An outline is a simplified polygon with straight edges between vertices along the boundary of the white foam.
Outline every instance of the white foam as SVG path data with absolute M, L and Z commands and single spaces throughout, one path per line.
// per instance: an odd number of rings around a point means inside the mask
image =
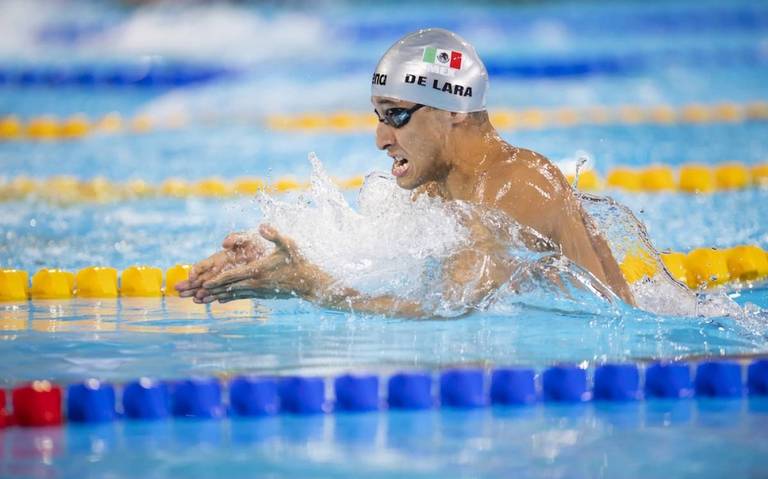
M 579 172 L 594 170 L 595 166 L 595 161 L 593 156 L 590 152 L 583 150 L 576 150 L 573 154 L 555 162 L 556 166 L 566 175 L 575 175 Z
M 447 202 L 422 195 L 412 200 L 410 191 L 399 188 L 391 175 L 377 172 L 371 173 L 360 190 L 357 209 L 352 207 L 325 172 L 321 162 L 311 153 L 312 173 L 311 191 L 295 200 L 279 199 L 263 194 L 259 201 L 264 221 L 295 241 L 305 257 L 342 283 L 370 294 L 394 294 L 401 297 L 418 299 L 434 313 L 449 316 L 476 307 L 461 296 L 452 303 L 442 296 L 442 265 L 460 248 L 472 247 L 473 239 L 464 225 L 467 215 L 478 217 L 494 236 L 508 245 L 505 258 L 516 266 L 508 283 L 490 296 L 481 307 L 490 305 L 495 312 L 502 312 L 521 303 L 536 307 L 555 308 L 577 312 L 621 313 L 621 308 L 614 295 L 591 275 L 548 247 L 547 241 L 498 212 L 481 210 L 459 202 Z M 643 227 L 626 208 L 609 199 L 584 195 L 583 201 L 620 262 L 629 252 L 643 250 L 657 263 L 658 275 L 630 285 L 639 307 L 655 314 L 692 317 L 730 317 L 743 320 L 764 329 L 766 312 L 755 306 L 744 309 L 721 291 L 695 293 L 670 277 L 647 238 Z M 537 242 L 540 246 L 537 253 L 522 247 Z
M 311 191 L 294 202 L 281 200 L 265 195 L 259 198 L 265 221 L 289 237 L 293 238 L 306 258 L 334 276 L 338 281 L 370 293 L 395 293 L 404 297 L 418 297 L 439 286 L 428 274 L 463 243 L 467 242 L 467 232 L 440 201 L 422 196 L 411 202 L 409 192 L 398 187 L 390 175 L 378 172 L 369 174 L 359 194 L 359 209 L 353 209 L 327 175 L 318 159 L 311 153 L 310 158 L 313 168 Z

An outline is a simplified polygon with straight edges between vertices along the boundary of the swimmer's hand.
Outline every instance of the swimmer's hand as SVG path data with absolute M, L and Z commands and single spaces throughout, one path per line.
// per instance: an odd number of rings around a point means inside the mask
M 223 270 L 219 270 L 216 274 L 208 275 L 194 295 L 194 300 L 199 303 L 224 302 L 248 298 L 285 298 L 295 296 L 314 301 L 317 291 L 325 290 L 328 285 L 332 283 L 332 279 L 318 268 L 307 261 L 300 253 L 294 241 L 282 235 L 269 225 L 262 225 L 259 231 L 262 237 L 276 246 L 274 250 L 269 256 L 259 256 L 246 264 Z
M 194 300 L 198 303 L 227 302 L 240 299 L 253 298 L 269 299 L 298 297 L 324 307 L 339 310 L 417 318 L 435 317 L 434 313 L 427 310 L 418 302 L 390 295 L 367 296 L 353 289 L 340 285 L 329 275 L 303 257 L 293 240 L 282 235 L 269 225 L 261 225 L 260 230 L 262 237 L 275 245 L 274 251 L 268 256 L 256 259 L 245 265 L 221 272 L 210 280 L 205 281 L 195 295 Z M 499 269 L 488 267 L 493 261 L 484 261 L 481 269 L 477 264 L 468 262 L 476 257 L 462 257 L 461 268 L 452 268 L 449 275 L 465 282 L 482 283 L 482 287 L 471 288 L 473 292 L 477 289 L 478 293 L 469 296 L 487 296 L 486 289 L 492 285 L 487 271 Z M 480 301 L 468 296 L 465 287 L 454 292 L 469 301 Z M 474 274 L 467 274 L 471 271 L 482 271 L 479 278 Z
M 181 297 L 193 297 L 201 289 L 204 282 L 215 277 L 223 271 L 229 270 L 246 264 L 265 255 L 264 247 L 250 235 L 245 233 L 232 233 L 225 238 L 222 244 L 222 250 L 199 262 L 192 267 L 188 280 L 180 282 L 175 286 Z

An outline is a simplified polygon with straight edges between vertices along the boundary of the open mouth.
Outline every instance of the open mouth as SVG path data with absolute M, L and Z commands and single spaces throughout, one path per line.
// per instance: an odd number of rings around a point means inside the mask
M 395 160 L 392 167 L 392 174 L 396 177 L 400 177 L 404 175 L 407 171 L 409 167 L 408 159 L 397 157 L 393 158 Z

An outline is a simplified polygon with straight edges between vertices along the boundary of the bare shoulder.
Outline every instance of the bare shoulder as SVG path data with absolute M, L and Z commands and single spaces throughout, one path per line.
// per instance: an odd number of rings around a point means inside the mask
M 503 207 L 517 205 L 527 207 L 533 204 L 544 207 L 548 204 L 558 204 L 570 195 L 570 188 L 564 176 L 559 168 L 542 155 L 531 150 L 509 146 L 501 160 L 494 163 L 487 173 L 487 186 L 483 194 L 485 203 Z

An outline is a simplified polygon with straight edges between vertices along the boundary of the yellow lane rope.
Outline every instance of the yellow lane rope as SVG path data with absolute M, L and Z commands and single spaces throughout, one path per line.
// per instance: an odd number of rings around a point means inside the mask
M 118 113 L 110 113 L 98 119 L 92 119 L 83 114 L 78 114 L 65 118 L 59 118 L 53 115 L 44 115 L 31 118 L 26 121 L 21 121 L 16 115 L 11 115 L 0 118 L 0 141 L 23 140 L 41 141 L 68 140 L 80 139 L 95 133 L 118 133 L 123 132 L 144 133 L 157 128 L 165 129 L 182 127 L 185 123 L 185 119 L 179 117 L 166 119 L 160 123 L 147 116 L 137 116 L 126 120 Z
M 27 271 L 12 269 L 0 269 L 0 301 L 25 301 L 29 299 L 47 299 L 97 298 L 178 296 L 174 286 L 179 282 L 188 278 L 190 265 L 176 265 L 166 270 L 165 276 L 160 268 L 151 266 L 131 266 L 123 270 L 119 276 L 117 269 L 110 267 L 91 266 L 80 270 L 75 273 L 59 269 L 41 268 L 30 277 Z M 698 248 L 687 253 L 675 252 L 661 254 L 662 262 L 671 275 L 693 289 L 713 287 L 733 282 L 750 283 L 768 278 L 768 252 L 756 245 L 742 245 L 726 249 Z M 659 272 L 660 266 L 647 252 L 634 252 L 626 255 L 620 267 L 628 282 L 634 282 L 653 277 Z
M 300 181 L 290 177 L 283 177 L 271 182 L 256 177 L 243 177 L 228 181 L 216 177 L 193 181 L 171 178 L 157 184 L 151 184 L 141 180 L 132 180 L 124 182 L 113 182 L 104 178 L 81 180 L 71 176 L 58 176 L 42 179 L 20 176 L 6 181 L 0 180 L 0 202 L 28 198 L 37 198 L 59 203 L 90 202 L 103 202 L 150 197 L 194 197 L 223 198 L 241 195 L 252 195 L 262 190 L 273 193 L 279 193 L 302 190 L 308 187 L 308 181 Z M 641 169 L 636 169 L 620 167 L 609 171 L 604 179 L 591 169 L 580 173 L 577 185 L 580 190 L 594 191 L 606 188 L 623 190 L 631 192 L 664 192 L 707 193 L 743 189 L 751 187 L 768 187 L 768 163 L 749 166 L 735 162 L 711 166 L 695 164 L 687 164 L 674 171 L 670 166 L 654 165 Z M 337 185 L 344 190 L 355 190 L 363 184 L 363 175 L 336 180 Z M 575 178 L 568 175 L 568 180 L 573 183 Z
M 667 165 L 652 165 L 642 168 L 618 167 L 609 171 L 604 179 L 592 170 L 583 171 L 579 175 L 577 185 L 579 189 L 586 191 L 594 191 L 602 189 L 619 189 L 631 192 L 652 192 L 710 193 L 717 191 L 739 190 L 751 187 L 768 187 L 768 162 L 749 166 L 738 162 L 728 162 L 716 165 L 686 164 L 676 170 Z M 577 179 L 572 175 L 567 175 L 568 180 L 572 183 Z
M 218 178 L 208 178 L 197 181 L 189 181 L 177 178 L 170 178 L 159 184 L 151 184 L 141 180 L 131 180 L 123 183 L 113 182 L 103 178 L 80 180 L 71 176 L 57 176 L 41 180 L 20 176 L 6 182 L 0 181 L 0 201 L 28 198 L 38 198 L 59 203 L 90 202 L 102 202 L 151 197 L 195 197 L 218 198 L 253 195 L 263 190 L 272 193 L 282 193 L 306 189 L 310 184 L 305 181 L 299 181 L 291 177 L 283 177 L 269 183 L 260 178 L 242 177 L 229 182 Z M 336 184 L 343 190 L 358 189 L 363 183 L 364 179 L 361 175 L 337 180 Z
M 532 108 L 523 110 L 497 109 L 489 112 L 490 120 L 497 129 L 520 129 L 563 128 L 587 124 L 600 125 L 618 124 L 625 125 L 651 124 L 670 125 L 685 123 L 701 124 L 706 123 L 738 123 L 746 121 L 762 121 L 768 119 L 768 102 L 758 101 L 742 104 L 730 102 L 711 104 L 693 103 L 675 107 L 668 105 L 644 106 L 632 105 L 610 106 L 598 106 L 586 108 L 567 107 L 555 109 Z M 369 113 L 336 112 L 331 114 L 315 113 L 307 113 L 295 115 L 274 115 L 267 117 L 266 125 L 276 130 L 337 132 L 374 129 L 378 123 L 377 117 Z
M 211 115 L 195 120 L 179 115 L 162 118 L 154 118 L 146 115 L 124 118 L 118 113 L 111 113 L 99 118 L 90 118 L 82 113 L 65 118 L 60 118 L 54 115 L 44 115 L 22 120 L 16 115 L 0 117 L 0 142 L 16 140 L 47 141 L 80 139 L 93 134 L 114 133 L 144 133 L 155 130 L 180 128 L 194 121 L 203 124 L 254 122 L 276 131 L 333 132 L 340 133 L 372 130 L 378 123 L 372 112 L 354 112 L 340 111 L 328 113 L 305 113 L 290 115 L 271 115 L 261 118 L 240 118 L 233 116 Z M 585 108 L 566 107 L 554 109 L 537 108 L 521 109 L 496 109 L 490 112 L 491 122 L 501 130 L 517 129 L 563 128 L 581 125 L 628 125 L 651 124 L 662 125 L 720 123 L 733 123 L 768 120 L 768 101 L 756 101 L 744 103 L 724 102 L 712 104 L 691 103 L 679 106 L 662 105 L 648 106 L 631 105 L 609 106 L 597 106 Z

